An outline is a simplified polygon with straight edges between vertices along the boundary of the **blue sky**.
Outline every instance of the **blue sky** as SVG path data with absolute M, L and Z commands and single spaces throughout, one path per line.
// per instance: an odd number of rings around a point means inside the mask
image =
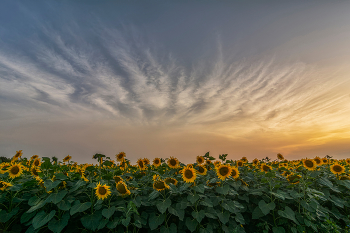
M 322 1 L 233 1 L 229 2 L 203 1 L 39 1 L 34 3 L 3 1 L 0 5 L 0 137 L 1 155 L 9 157 L 22 148 L 25 157 L 33 155 L 65 157 L 68 153 L 77 162 L 91 162 L 92 155 L 98 152 L 112 157 L 123 150 L 132 161 L 145 157 L 151 158 L 175 156 L 185 163 L 193 162 L 196 156 L 210 151 L 214 157 L 227 152 L 229 159 L 274 157 L 279 152 L 289 159 L 330 155 L 339 158 L 349 157 L 350 149 L 350 103 L 350 71 L 348 62 L 350 58 L 350 3 L 339 1 L 332 2 Z

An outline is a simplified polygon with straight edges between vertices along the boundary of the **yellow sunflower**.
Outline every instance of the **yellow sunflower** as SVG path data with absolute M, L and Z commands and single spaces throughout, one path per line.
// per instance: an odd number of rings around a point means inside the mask
M 259 163 L 260 161 L 256 158 L 252 161 L 254 165 L 260 164 Z
M 322 158 L 323 165 L 324 164 L 328 164 L 328 159 L 326 158 Z
M 33 176 L 39 176 L 40 170 L 40 169 L 34 166 L 30 168 L 30 171 Z
M 260 170 L 264 172 L 268 172 L 272 170 L 272 167 L 268 165 L 265 164 L 261 164 L 260 169 Z
M 315 170 L 316 166 L 317 168 L 316 162 L 312 159 L 303 159 L 303 165 L 306 169 L 311 170 Z
M 144 170 L 147 169 L 147 168 L 144 163 L 144 160 L 142 159 L 138 159 L 137 164 L 140 170 Z
M 12 178 L 19 177 L 22 173 L 23 172 L 22 165 L 20 164 L 16 164 L 16 163 L 14 164 L 7 169 L 7 173 L 8 172 L 10 177 Z
M 205 161 L 203 156 L 197 156 L 196 162 L 198 163 L 196 164 L 200 164 L 199 165 L 203 163 L 205 162 L 203 161 Z
M 197 169 L 196 169 L 198 174 L 202 175 L 206 175 L 207 173 L 207 168 L 203 165 L 197 165 Z
M 145 166 L 149 165 L 150 163 L 150 162 L 148 158 L 144 158 L 143 161 Z
M 97 185 L 95 189 L 96 189 L 96 197 L 97 195 L 98 199 L 102 199 L 102 200 L 106 198 L 110 195 L 111 195 L 110 186 L 105 185 L 101 185 L 100 183 L 101 182 L 97 183 Z
M 317 166 L 321 166 L 323 164 L 322 159 L 317 156 L 314 158 L 314 162 L 315 161 Z
M 183 180 L 187 183 L 193 183 L 195 181 L 196 177 L 196 170 L 194 168 L 184 167 L 182 170 L 182 174 Z
M 236 166 L 241 167 L 244 165 L 244 162 L 240 160 L 239 159 L 236 163 Z
M 163 190 L 171 188 L 166 184 L 166 182 L 162 180 L 156 180 L 155 182 L 154 180 L 153 187 L 154 189 L 158 191 L 162 191 Z
M 123 180 L 121 176 L 114 176 L 113 179 L 114 179 L 116 184 L 120 182 L 120 181 L 124 181 Z
M 207 184 L 208 187 L 213 187 L 220 186 L 221 183 L 220 182 L 216 182 L 210 183 L 208 179 Z
M 69 161 L 72 157 L 68 155 L 63 159 L 63 162 L 69 162 Z
M 40 158 L 36 158 L 35 160 L 34 158 L 33 165 L 34 166 L 40 166 L 41 164 Z
M 345 167 L 337 163 L 333 164 L 330 168 L 331 172 L 338 175 L 344 173 L 345 171 Z
M 278 153 L 277 156 L 278 159 L 280 160 L 284 160 L 284 156 L 282 154 Z
M 241 160 L 243 163 L 247 163 L 248 161 L 247 157 L 242 157 Z
M 348 174 L 346 174 L 342 176 L 339 176 L 339 180 L 350 180 L 350 178 Z
M 239 171 L 237 167 L 231 167 L 232 172 L 231 170 L 231 176 L 235 179 L 237 179 L 239 176 Z
M 174 178 L 167 178 L 164 180 L 167 184 L 171 183 L 175 185 L 177 185 L 178 181 Z
M 4 181 L 0 181 L 0 190 L 3 191 L 7 188 L 13 185 Z
M 36 155 L 33 155 L 30 160 L 34 160 L 38 158 L 40 156 Z
M 216 168 L 216 172 L 219 179 L 224 180 L 231 175 L 232 170 L 231 166 L 227 165 L 221 165 Z
M 205 161 L 206 165 L 210 165 L 211 164 L 211 160 L 207 160 Z
M 168 160 L 167 163 L 170 168 L 177 168 L 179 167 L 179 163 L 178 159 L 171 156 Z
M 299 182 L 301 178 L 301 176 L 297 174 L 293 174 L 293 173 L 287 176 L 287 178 L 288 182 L 292 184 L 296 184 L 299 183 Z
M 23 155 L 22 150 L 18 150 L 20 151 L 16 151 L 16 153 L 13 158 L 16 158 L 16 161 L 19 157 L 20 159 L 22 155 Z
M 120 152 L 119 154 L 115 155 L 116 158 L 118 162 L 122 162 L 126 156 L 125 152 Z
M 161 165 L 161 159 L 159 158 L 155 158 L 153 161 L 153 166 L 158 167 Z
M 350 158 L 348 158 L 345 160 L 348 165 L 350 165 Z
M 118 192 L 119 192 L 122 197 L 125 197 L 131 194 L 130 190 L 128 189 L 126 184 L 122 181 L 120 181 L 116 184 L 116 188 Z

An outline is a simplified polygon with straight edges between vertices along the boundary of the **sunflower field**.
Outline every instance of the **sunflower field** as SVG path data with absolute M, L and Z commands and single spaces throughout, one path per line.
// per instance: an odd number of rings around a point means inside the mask
M 159 232 L 163 233 L 190 232 L 261 232 L 265 233 L 332 232 L 350 232 L 350 159 L 337 160 L 330 157 L 296 160 L 286 160 L 281 153 L 273 160 L 266 158 L 261 160 L 255 159 L 250 162 L 244 157 L 235 161 L 227 159 L 227 154 L 219 155 L 218 160 L 207 153 L 203 156 L 198 156 L 193 164 L 183 164 L 177 158 L 171 157 L 166 159 L 156 158 L 152 161 L 146 158 L 139 159 L 136 164 L 131 164 L 123 151 L 117 154 L 114 160 L 101 154 L 95 154 L 92 158 L 97 160 L 97 165 L 89 164 L 76 164 L 69 155 L 61 161 L 35 155 L 28 159 L 22 157 L 22 151 L 17 151 L 10 162 L 0 162 L 0 232 L 140 232 Z

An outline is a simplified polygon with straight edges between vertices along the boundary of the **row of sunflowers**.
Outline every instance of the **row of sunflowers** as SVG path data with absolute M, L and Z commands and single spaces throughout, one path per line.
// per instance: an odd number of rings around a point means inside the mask
M 350 159 L 337 160 L 330 157 L 296 160 L 286 160 L 282 154 L 277 154 L 275 161 L 268 158 L 254 160 L 250 162 L 245 156 L 238 160 L 227 160 L 227 154 L 220 155 L 218 160 L 207 153 L 203 156 L 197 156 L 193 164 L 184 164 L 174 157 L 164 159 L 155 157 L 152 162 L 146 158 L 140 159 L 133 165 L 123 152 L 116 154 L 114 160 L 101 154 L 95 154 L 92 158 L 98 160 L 97 164 L 79 164 L 72 161 L 72 157 L 68 155 L 61 162 L 56 159 L 34 155 L 30 158 L 22 158 L 22 150 L 16 152 L 10 162 L 0 162 L 0 230 L 12 232 L 158 232 L 269 232 L 277 233 L 290 232 L 350 232 L 350 194 Z

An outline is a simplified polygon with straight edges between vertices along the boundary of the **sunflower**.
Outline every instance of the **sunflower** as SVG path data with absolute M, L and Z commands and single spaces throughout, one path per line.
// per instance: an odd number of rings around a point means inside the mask
M 152 180 L 154 181 L 160 179 L 160 176 L 158 174 L 154 174 L 156 175 L 153 175 Z
M 337 163 L 333 164 L 330 168 L 331 172 L 338 175 L 344 173 L 345 171 L 345 167 Z
M 184 167 L 181 172 L 182 174 L 183 179 L 186 183 L 190 183 L 194 182 L 194 181 L 196 178 L 196 170 L 194 168 Z
M 147 168 L 144 163 L 144 160 L 142 159 L 138 159 L 137 164 L 140 170 L 142 170 L 147 169 Z
M 211 182 L 213 183 L 209 182 L 209 179 L 207 182 L 207 186 L 210 187 L 220 186 L 221 183 L 219 182 Z
M 314 159 L 314 161 L 315 161 L 317 166 L 321 166 L 323 163 L 321 159 L 321 157 L 320 159 L 317 155 Z
M 167 184 L 171 183 L 175 185 L 177 185 L 178 181 L 174 178 L 167 178 L 164 180 Z
M 33 165 L 34 166 L 40 166 L 41 164 L 40 158 L 36 158 L 35 160 L 34 158 Z
M 242 167 L 244 164 L 244 162 L 240 160 L 239 159 L 236 163 L 236 164 L 238 167 Z
M 284 156 L 282 154 L 278 153 L 277 156 L 278 159 L 280 160 L 284 160 Z
M 115 155 L 116 158 L 118 162 L 122 162 L 126 156 L 125 152 L 120 152 L 119 154 Z
M 124 181 L 123 180 L 121 176 L 114 176 L 113 179 L 114 179 L 116 184 L 120 182 L 120 181 Z
M 237 167 L 231 167 L 232 172 L 231 170 L 231 176 L 235 179 L 237 179 L 239 176 L 239 171 Z
M 215 167 L 217 167 L 221 165 L 221 162 L 220 161 L 216 161 L 213 163 Z
M 171 156 L 168 160 L 167 163 L 170 168 L 177 168 L 179 167 L 179 163 L 178 159 Z
M 211 160 L 207 160 L 205 161 L 206 165 L 210 165 L 211 164 Z
M 254 165 L 260 164 L 259 163 L 260 161 L 256 158 L 252 161 Z
M 205 161 L 203 156 L 197 156 L 196 162 L 198 163 L 196 164 L 200 164 L 199 165 L 203 163 L 205 162 L 203 161 Z
M 22 174 L 23 170 L 22 165 L 16 163 L 14 164 L 7 169 L 7 173 L 8 172 L 10 177 L 13 178 L 18 177 Z
M 166 184 L 166 182 L 162 180 L 156 180 L 155 182 L 154 180 L 153 187 L 154 189 L 158 191 L 162 191 L 163 190 L 171 188 Z
M 85 177 L 84 173 L 81 177 L 85 182 L 89 182 L 89 180 Z
M 33 176 L 39 176 L 40 170 L 40 169 L 34 166 L 30 168 L 30 171 Z
M 205 166 L 201 165 L 197 165 L 197 169 L 196 169 L 198 173 L 198 174 L 202 175 L 206 175 L 207 173 L 207 168 Z
M 260 164 L 262 165 L 260 167 L 261 171 L 266 172 L 268 172 L 272 170 L 272 167 L 268 165 L 264 164 Z
M 322 158 L 323 165 L 324 164 L 328 164 L 328 159 L 326 158 Z
M 161 165 L 161 159 L 159 158 L 155 158 L 153 161 L 153 166 L 158 167 Z
M 311 170 L 315 170 L 316 166 L 317 166 L 315 161 L 312 159 L 303 159 L 303 165 L 306 169 Z
M 18 150 L 20 151 L 16 151 L 16 153 L 13 158 L 16 158 L 16 161 L 19 157 L 20 159 L 22 155 L 23 155 L 22 150 Z
M 247 163 L 248 161 L 247 157 L 242 157 L 241 160 L 243 163 Z
M 106 198 L 111 194 L 110 188 L 111 187 L 106 185 L 102 185 L 99 183 L 101 182 L 97 183 L 97 185 L 95 189 L 96 189 L 96 197 L 97 195 L 98 199 L 102 199 L 102 200 Z
M 350 165 L 350 158 L 349 158 L 345 160 L 348 165 Z
M 34 160 L 38 158 L 40 156 L 36 155 L 33 155 L 30 160 Z
M 287 178 L 288 182 L 292 184 L 296 184 L 300 182 L 299 181 L 301 178 L 301 176 L 297 174 L 293 174 L 293 173 L 287 176 Z
M 0 190 L 3 191 L 8 187 L 12 186 L 13 185 L 4 181 L 1 181 L 0 179 Z
M 122 181 L 120 181 L 116 184 L 116 188 L 118 192 L 119 192 L 122 197 L 125 197 L 131 194 L 130 190 L 128 189 L 126 184 Z
M 339 179 L 340 180 L 350 180 L 350 179 L 349 175 L 345 174 L 347 175 L 340 176 Z
M 232 170 L 231 166 L 227 165 L 221 165 L 216 168 L 217 176 L 222 180 L 224 180 L 231 175 Z
M 150 163 L 150 162 L 148 158 L 144 158 L 143 161 L 145 166 L 149 165 Z
M 63 162 L 69 162 L 69 161 L 72 157 L 68 155 L 63 159 Z

